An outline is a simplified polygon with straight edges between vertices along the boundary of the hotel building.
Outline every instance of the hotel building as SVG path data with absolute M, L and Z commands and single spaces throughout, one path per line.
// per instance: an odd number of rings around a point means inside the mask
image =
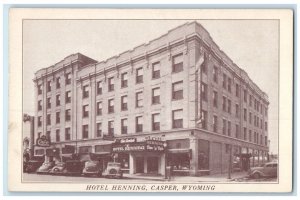
M 35 156 L 45 155 L 46 159 L 67 159 L 71 154 L 76 153 L 83 155 L 91 154 L 104 164 L 110 160 L 121 162 L 123 169 L 129 173 L 152 173 L 165 174 L 166 165 L 172 165 L 175 174 L 194 175 L 224 173 L 228 171 L 229 166 L 245 170 L 249 167 L 266 161 L 268 153 L 268 97 L 249 77 L 247 73 L 236 65 L 216 44 L 202 25 L 196 22 L 192 22 L 181 25 L 158 38 L 101 62 L 92 59 L 79 53 L 71 55 L 50 67 L 42 69 L 36 72 L 34 81 L 36 98 L 35 123 L 35 138 L 43 137 L 52 142 L 46 146 L 36 143 L 34 148 Z

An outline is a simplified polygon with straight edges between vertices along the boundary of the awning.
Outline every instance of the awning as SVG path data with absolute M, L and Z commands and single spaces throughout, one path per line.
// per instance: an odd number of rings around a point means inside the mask
M 107 157 L 111 155 L 111 152 L 100 152 L 98 153 L 90 153 L 90 159 L 93 160 L 99 160 L 103 158 Z
M 180 153 L 190 153 L 191 149 L 169 149 L 168 148 L 167 153 L 173 154 Z

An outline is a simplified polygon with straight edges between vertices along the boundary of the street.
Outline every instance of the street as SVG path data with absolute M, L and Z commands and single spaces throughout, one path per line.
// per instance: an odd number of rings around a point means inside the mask
M 222 174 L 218 175 L 213 175 L 196 177 L 190 176 L 180 176 L 172 177 L 170 181 L 165 179 L 161 176 L 141 176 L 137 175 L 133 176 L 125 173 L 123 179 L 111 179 L 103 177 L 98 177 L 94 176 L 90 177 L 80 176 L 68 176 L 56 175 L 40 174 L 30 173 L 32 174 L 23 173 L 23 181 L 26 182 L 67 182 L 90 183 L 153 183 L 172 182 L 176 182 L 180 183 L 181 182 L 200 183 L 223 182 L 276 182 L 278 178 L 269 178 L 251 179 L 245 176 L 247 174 L 239 173 L 234 174 L 232 179 L 227 179 L 226 175 Z

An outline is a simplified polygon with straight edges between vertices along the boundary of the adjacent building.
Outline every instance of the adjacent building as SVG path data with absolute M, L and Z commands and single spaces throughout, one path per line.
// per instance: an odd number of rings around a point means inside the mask
M 46 159 L 68 159 L 71 154 L 90 155 L 102 162 L 104 167 L 106 162 L 110 160 L 116 160 L 122 163 L 123 169 L 129 173 L 152 173 L 165 174 L 166 165 L 172 165 L 175 173 L 186 175 L 195 175 L 219 173 L 224 173 L 228 171 L 229 161 L 233 161 L 232 168 L 238 167 L 246 170 L 250 166 L 266 161 L 268 153 L 268 97 L 249 77 L 245 71 L 237 66 L 216 44 L 202 25 L 196 22 L 190 22 L 171 30 L 166 34 L 158 38 L 101 62 L 92 59 L 79 53 L 71 55 L 54 65 L 36 72 L 34 81 L 36 98 L 35 125 L 35 138 L 45 138 L 52 143 L 37 141 L 34 148 L 36 156 L 46 155 Z

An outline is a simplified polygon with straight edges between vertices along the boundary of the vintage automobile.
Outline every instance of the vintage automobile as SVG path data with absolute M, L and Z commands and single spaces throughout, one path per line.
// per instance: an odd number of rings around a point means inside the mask
M 56 163 L 54 167 L 50 170 L 50 173 L 55 175 L 62 174 L 64 173 L 66 166 L 67 165 L 63 162 L 59 162 L 57 163 Z
M 80 175 L 82 174 L 83 166 L 84 168 L 84 163 L 82 161 L 78 160 L 67 160 L 65 166 L 66 166 L 64 171 L 63 172 L 64 175 Z
M 102 169 L 99 161 L 86 161 L 85 164 L 85 166 L 82 173 L 86 176 L 90 176 L 95 175 L 100 177 L 101 175 L 102 177 Z
M 53 168 L 55 164 L 52 160 L 52 162 L 45 162 L 38 168 L 37 173 L 40 174 L 44 174 L 49 173 L 52 168 Z
M 276 162 L 269 162 L 264 164 L 260 167 L 256 167 L 250 168 L 249 172 L 248 170 L 248 175 L 250 178 L 254 178 L 257 179 L 261 177 L 277 177 L 277 171 L 278 163 Z
M 123 173 L 121 169 L 121 163 L 113 162 L 109 162 L 108 161 L 107 166 L 106 170 L 101 174 L 105 177 L 110 178 L 121 178 L 123 177 Z
M 29 161 L 25 163 L 25 161 L 23 164 L 24 172 L 28 173 L 32 173 L 37 171 L 37 170 L 43 163 L 43 161 L 41 160 L 29 160 Z

